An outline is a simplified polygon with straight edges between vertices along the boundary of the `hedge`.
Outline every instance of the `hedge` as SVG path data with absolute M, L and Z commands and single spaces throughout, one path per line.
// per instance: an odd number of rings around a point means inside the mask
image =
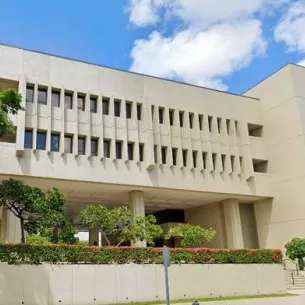
M 44 245 L 22 244 L 0 244 L 0 262 L 6 262 L 10 264 L 16 264 L 21 262 L 31 264 L 49 263 L 54 264 L 64 263 L 75 264 L 126 264 L 130 263 L 141 264 L 162 264 L 162 248 L 156 248 L 108 247 L 100 248 L 96 247 L 64 245 Z M 280 250 L 253 250 L 245 249 L 235 250 L 200 248 L 190 249 L 175 248 L 170 249 L 171 255 L 171 263 L 176 264 L 277 264 L 282 262 L 282 254 Z

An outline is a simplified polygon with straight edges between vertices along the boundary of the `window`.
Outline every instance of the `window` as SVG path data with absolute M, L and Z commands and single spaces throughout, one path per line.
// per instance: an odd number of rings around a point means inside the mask
M 199 114 L 199 129 L 202 130 L 203 128 L 203 115 L 201 114 Z
M 46 132 L 37 132 L 37 136 L 36 149 L 41 150 L 45 150 L 46 148 Z
M 235 156 L 231 156 L 230 159 L 231 164 L 232 172 L 234 172 L 235 166 Z
M 203 168 L 206 169 L 207 169 L 207 152 L 203 152 L 202 154 L 203 164 Z
M 78 154 L 81 155 L 85 155 L 86 149 L 86 138 L 82 136 L 79 136 L 78 139 Z
M 183 111 L 179 111 L 179 121 L 180 127 L 183 127 L 184 123 L 184 112 Z
M 142 118 L 142 104 L 138 103 L 137 106 L 137 120 L 141 120 Z
M 212 116 L 208 116 L 208 120 L 209 132 L 213 131 L 212 130 L 212 118 L 213 120 Z
M 152 120 L 154 120 L 154 114 L 155 106 L 153 105 L 151 105 L 151 108 Z
M 230 132 L 230 119 L 226 119 L 226 125 L 227 133 L 229 136 Z
M 128 160 L 134 160 L 134 143 L 130 142 L 127 144 L 128 156 Z
M 72 153 L 73 151 L 73 136 L 71 135 L 65 135 L 64 140 L 64 152 L 67 153 Z
M 264 126 L 253 124 L 248 124 L 248 132 L 249 136 L 256 137 L 262 137 L 263 127 Z
M 169 109 L 169 117 L 170 125 L 173 126 L 174 124 L 174 110 L 173 109 Z
M 26 148 L 32 148 L 33 146 L 33 131 L 31 130 L 25 130 L 24 146 Z
M 38 88 L 38 104 L 47 105 L 47 88 Z
M 239 135 L 238 126 L 238 121 L 235 121 L 235 127 L 236 135 L 238 136 Z
M 243 158 L 241 157 L 239 157 L 240 167 L 240 168 L 242 172 L 243 162 Z
M 105 115 L 109 115 L 109 107 L 110 99 L 106 97 L 103 97 L 102 100 L 102 113 Z
M 65 92 L 65 98 L 64 96 L 65 104 L 65 108 L 68 109 L 72 109 L 73 107 L 73 98 L 72 93 Z
M 253 166 L 254 172 L 259 173 L 267 173 L 268 167 L 268 161 L 264 160 L 253 159 Z
M 164 108 L 163 107 L 159 107 L 159 111 L 158 109 L 159 113 L 159 123 L 162 124 L 164 123 Z
M 60 107 L 60 91 L 52 90 L 51 97 L 52 106 L 55 107 Z
M 116 159 L 122 159 L 122 141 L 116 141 L 115 145 L 116 147 Z
M 190 129 L 193 129 L 193 125 L 194 115 L 193 113 L 189 113 L 189 121 Z
M 27 85 L 26 92 L 26 102 L 29 103 L 33 103 L 34 101 L 34 86 L 32 85 Z
M 187 156 L 188 152 L 185 148 L 182 152 L 183 156 L 183 166 L 186 167 L 187 165 Z
M 221 118 L 217 118 L 217 122 L 218 132 L 220 135 L 221 131 Z
M 177 155 L 178 149 L 176 148 L 172 148 L 172 155 L 173 165 L 176 166 L 177 164 Z
M 77 97 L 78 105 L 78 109 L 82 111 L 85 111 L 85 97 L 84 95 L 80 95 L 80 93 Z
M 91 156 L 97 156 L 98 154 L 98 138 L 91 138 Z
M 161 149 L 162 163 L 162 164 L 166 164 L 167 158 L 167 147 L 162 146 Z
M 104 138 L 103 145 L 104 157 L 106 158 L 110 158 L 111 141 L 112 140 L 105 139 Z
M 128 102 L 130 101 L 126 102 L 126 118 L 131 119 L 132 117 L 132 102 Z
M 139 143 L 139 159 L 141 162 L 144 161 L 144 143 Z
M 95 96 L 90 96 L 90 112 L 93 113 L 97 113 L 97 97 Z
M 198 152 L 197 151 L 193 151 L 192 153 L 193 161 L 193 167 L 196 168 L 197 166 L 197 158 Z
M 225 170 L 226 164 L 225 166 L 226 159 L 226 155 L 224 154 L 221 155 L 222 167 L 223 171 L 225 171 Z
M 120 117 L 121 107 L 121 101 L 119 100 L 114 100 L 114 114 L 116 117 Z
M 56 133 L 51 133 L 51 151 L 54 152 L 59 152 L 60 136 L 60 134 Z
M 154 159 L 155 163 L 158 163 L 158 154 L 157 145 L 154 145 Z
M 212 153 L 212 156 L 213 170 L 217 169 L 216 168 L 216 162 L 217 154 L 216 153 Z

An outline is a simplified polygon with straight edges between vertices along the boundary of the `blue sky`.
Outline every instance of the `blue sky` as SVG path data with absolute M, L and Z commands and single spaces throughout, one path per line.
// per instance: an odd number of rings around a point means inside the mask
M 217 0 L 212 1 L 202 0 L 118 0 L 105 1 L 97 0 L 82 1 L 56 0 L 46 2 L 34 0 L 20 0 L 16 3 L 2 0 L 1 4 L 0 33 L 0 42 L 35 50 L 78 59 L 122 69 L 163 77 L 240 93 L 289 62 L 299 63 L 305 60 L 305 1 L 277 0 Z

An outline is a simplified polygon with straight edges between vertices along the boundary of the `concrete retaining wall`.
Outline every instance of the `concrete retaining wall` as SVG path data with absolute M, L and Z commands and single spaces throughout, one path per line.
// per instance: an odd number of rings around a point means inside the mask
M 24 265 L 17 266 L 0 263 L 0 305 L 13 305 L 17 304 L 34 305 L 73 304 L 85 305 L 164 300 L 165 296 L 163 267 L 159 265 L 53 265 L 44 264 L 39 266 Z M 184 299 L 214 296 L 270 294 L 286 292 L 282 267 L 278 265 L 172 265 L 169 270 L 171 299 Z

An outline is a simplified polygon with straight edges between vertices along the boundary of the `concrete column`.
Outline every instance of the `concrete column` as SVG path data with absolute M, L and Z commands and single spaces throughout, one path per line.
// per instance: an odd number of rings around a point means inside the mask
M 129 199 L 130 199 L 133 221 L 136 217 L 141 216 L 145 217 L 145 210 L 144 193 L 140 191 L 133 191 L 129 193 Z M 146 241 L 137 241 L 136 243 L 132 244 L 133 246 L 142 247 L 146 247 Z
M 21 241 L 21 235 L 20 224 L 19 219 L 15 216 L 14 216 L 12 212 L 8 211 L 7 209 L 3 209 L 2 211 L 1 228 L 0 232 L 1 232 L 0 238 L 0 242 L 5 243 L 20 243 Z
M 95 227 L 96 228 L 89 229 L 89 245 L 93 246 L 96 245 L 94 246 L 99 246 L 99 229 Z
M 223 207 L 225 224 L 227 240 L 227 245 L 229 249 L 239 249 L 244 248 L 242 231 L 241 220 L 240 215 L 239 204 L 238 200 L 232 199 L 231 200 L 227 200 L 223 202 Z

